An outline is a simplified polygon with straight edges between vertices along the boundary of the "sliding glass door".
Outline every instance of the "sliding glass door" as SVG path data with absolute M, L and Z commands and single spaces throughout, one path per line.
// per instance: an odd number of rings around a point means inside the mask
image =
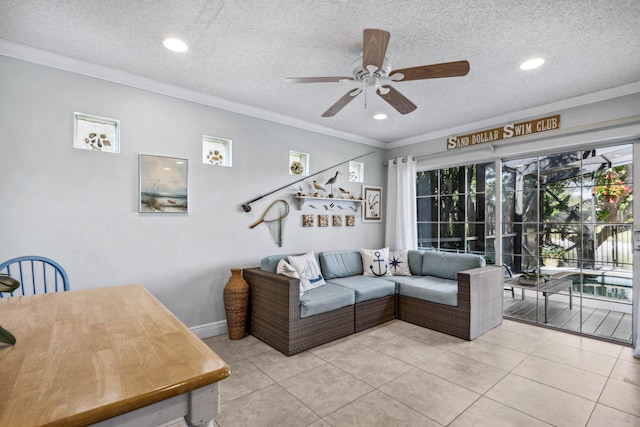
M 631 145 L 619 146 L 508 160 L 503 162 L 502 173 L 503 261 L 516 275 L 524 274 L 538 281 L 537 287 L 516 286 L 513 292 L 505 297 L 505 317 L 545 324 L 567 330 L 624 342 L 631 342 L 632 249 L 632 199 L 633 189 L 632 174 L 633 162 Z

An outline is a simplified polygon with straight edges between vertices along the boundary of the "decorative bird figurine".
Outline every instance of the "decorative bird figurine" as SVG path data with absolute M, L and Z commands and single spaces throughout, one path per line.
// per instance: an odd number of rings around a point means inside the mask
M 341 194 L 346 197 L 347 196 L 350 194 L 348 191 L 343 188 L 339 187 L 338 189 Z
M 336 171 L 335 175 L 326 182 L 325 185 L 330 185 L 330 189 L 331 189 L 329 196 L 330 197 L 334 197 L 333 192 L 332 186 L 336 181 L 339 174 L 340 174 L 339 171 Z
M 313 182 L 313 187 L 317 190 L 323 191 L 326 192 L 326 189 L 319 184 L 315 179 Z

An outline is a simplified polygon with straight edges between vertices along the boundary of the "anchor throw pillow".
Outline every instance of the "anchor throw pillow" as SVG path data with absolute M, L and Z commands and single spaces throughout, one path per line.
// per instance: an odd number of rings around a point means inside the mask
M 302 291 L 303 292 L 316 288 L 326 283 L 323 276 L 322 276 L 320 268 L 313 252 L 312 252 L 299 256 L 289 256 L 288 258 L 289 262 L 299 275 Z
M 408 261 L 408 250 L 398 250 L 390 252 L 389 258 L 389 268 L 393 276 L 411 276 L 411 273 Z
M 379 249 L 360 249 L 363 265 L 363 275 L 365 276 L 380 277 L 392 275 L 389 263 L 389 247 Z

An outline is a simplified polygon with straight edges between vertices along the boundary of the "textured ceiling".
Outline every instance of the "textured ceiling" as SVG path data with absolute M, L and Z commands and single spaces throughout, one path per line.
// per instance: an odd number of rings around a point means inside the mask
M 0 0 L 0 38 L 95 64 L 99 64 L 338 131 L 384 142 L 397 142 L 569 98 L 640 81 L 640 0 L 506 0 L 444 1 L 408 0 L 344 0 L 322 1 L 291 0 L 251 1 L 197 0 L 186 1 L 164 0 L 64 0 Z M 333 118 L 321 118 L 321 114 L 356 84 L 352 83 L 284 84 L 283 77 L 330 76 L 349 75 L 351 62 L 361 53 L 363 28 L 381 28 L 392 33 L 387 53 L 394 69 L 467 59 L 472 71 L 464 77 L 393 83 L 395 87 L 419 107 L 415 112 L 402 116 L 375 94 L 360 95 Z M 176 54 L 165 49 L 161 43 L 165 36 L 179 36 L 191 46 L 186 54 Z M 524 59 L 542 55 L 547 62 L 537 70 L 522 72 L 518 67 Z M 384 112 L 390 117 L 384 121 L 372 120 L 373 113 Z

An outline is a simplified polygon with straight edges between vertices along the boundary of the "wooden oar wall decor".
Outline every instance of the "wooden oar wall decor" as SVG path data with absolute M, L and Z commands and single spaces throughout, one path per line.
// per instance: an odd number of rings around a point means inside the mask
M 343 164 L 363 157 L 374 153 L 374 151 L 368 153 L 346 160 L 309 175 L 269 192 L 262 195 L 241 205 L 244 212 L 251 212 L 252 208 L 250 205 L 255 202 L 260 200 L 265 197 L 288 187 L 292 185 L 302 181 L 306 179 L 327 171 Z

